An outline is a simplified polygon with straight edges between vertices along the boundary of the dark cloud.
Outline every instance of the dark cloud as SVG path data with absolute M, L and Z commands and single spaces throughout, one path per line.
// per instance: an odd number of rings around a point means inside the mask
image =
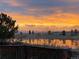
M 79 7 L 78 9 L 79 5 L 79 1 L 77 0 L 76 1 L 72 0 L 73 1 L 69 0 L 6 0 L 8 1 L 4 0 L 1 0 L 0 5 L 0 9 L 2 12 L 4 8 L 7 12 L 16 12 L 28 15 L 39 16 L 43 15 L 41 16 L 46 15 L 47 15 L 55 13 L 63 12 L 64 13 L 68 13 L 66 12 L 70 13 L 68 12 L 73 13 L 79 13 Z

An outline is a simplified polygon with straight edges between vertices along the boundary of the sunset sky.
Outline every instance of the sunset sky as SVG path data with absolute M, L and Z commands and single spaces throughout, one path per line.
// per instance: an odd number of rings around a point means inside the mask
M 2 12 L 6 13 L 10 16 L 15 20 L 16 20 L 18 25 L 22 27 L 23 26 L 27 25 L 34 25 L 38 26 L 34 28 L 35 29 L 41 26 L 48 26 L 42 29 L 44 30 L 48 27 L 53 26 L 57 26 L 61 28 L 62 26 L 64 30 L 64 26 L 68 27 L 71 26 L 71 27 L 74 26 L 78 26 L 79 24 L 79 0 L 0 0 L 0 12 Z M 29 27 L 31 27 L 32 30 L 33 28 L 31 26 Z M 30 26 L 28 26 L 26 26 L 28 27 Z

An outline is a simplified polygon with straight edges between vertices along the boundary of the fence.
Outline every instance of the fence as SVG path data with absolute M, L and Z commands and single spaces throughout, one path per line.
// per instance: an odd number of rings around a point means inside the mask
M 70 59 L 71 53 L 70 55 L 70 50 L 60 49 L 55 49 L 41 48 L 37 47 L 25 46 L 7 46 L 9 47 L 5 46 L 0 46 L 0 59 L 65 59 L 69 58 Z

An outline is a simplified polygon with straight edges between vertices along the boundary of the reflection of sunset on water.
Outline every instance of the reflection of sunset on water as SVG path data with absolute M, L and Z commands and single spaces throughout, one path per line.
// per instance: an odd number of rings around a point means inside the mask
M 74 49 L 79 47 L 79 41 L 67 39 L 67 40 L 54 39 L 53 40 L 45 39 L 27 39 L 22 41 L 24 44 L 35 45 L 47 46 L 54 47 L 67 48 L 74 48 Z

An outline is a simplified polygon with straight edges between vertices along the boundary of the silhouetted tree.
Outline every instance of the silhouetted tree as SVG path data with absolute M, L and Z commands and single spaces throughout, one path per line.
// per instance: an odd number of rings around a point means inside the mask
M 51 34 L 51 31 L 49 29 L 48 34 Z
M 64 35 L 66 35 L 66 31 L 64 29 L 62 32 L 62 35 L 66 36 Z
M 34 34 L 34 31 L 32 31 L 32 34 Z
M 71 32 L 71 36 L 74 35 L 74 31 L 72 29 Z
M 9 15 L 8 17 L 7 14 L 1 13 L 0 16 L 0 38 L 1 40 L 14 37 L 15 33 L 18 29 L 18 26 L 15 26 L 15 22 L 17 21 L 13 20 L 12 19 Z
M 76 35 L 78 34 L 78 30 L 76 28 L 74 31 L 75 36 Z
M 31 30 L 29 30 L 29 34 L 31 34 Z

